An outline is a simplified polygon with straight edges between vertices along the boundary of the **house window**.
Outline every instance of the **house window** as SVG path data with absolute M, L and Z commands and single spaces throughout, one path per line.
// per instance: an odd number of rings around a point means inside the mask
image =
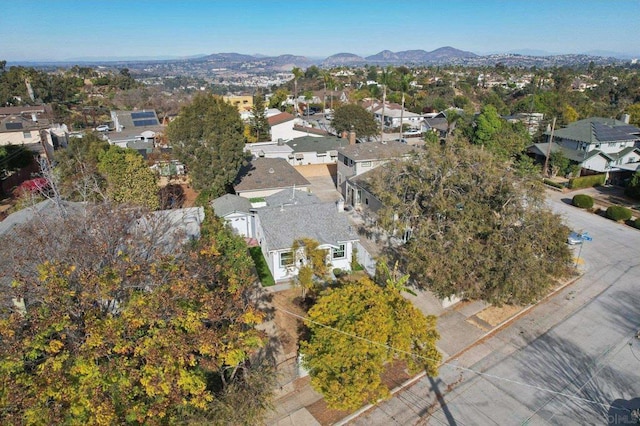
M 23 133 L 23 138 L 28 139 L 32 137 L 31 132 L 27 131 L 26 131 L 24 132 Z
M 371 167 L 371 161 L 365 161 L 361 163 L 362 165 L 362 167 Z
M 280 267 L 287 267 L 292 265 L 293 263 L 293 254 L 290 250 L 286 252 L 281 252 L 280 255 Z
M 344 244 L 340 244 L 337 248 L 333 248 L 332 251 L 332 259 L 336 260 L 337 259 L 344 259 L 346 256 L 346 245 Z
M 344 157 L 343 163 L 348 166 L 349 164 L 349 159 L 346 157 Z

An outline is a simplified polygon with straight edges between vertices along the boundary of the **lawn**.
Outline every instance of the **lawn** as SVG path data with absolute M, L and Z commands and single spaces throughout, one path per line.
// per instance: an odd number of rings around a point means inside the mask
M 275 282 L 262 253 L 260 247 L 250 247 L 249 250 L 251 256 L 254 262 L 258 276 L 263 286 L 266 287 L 275 285 Z

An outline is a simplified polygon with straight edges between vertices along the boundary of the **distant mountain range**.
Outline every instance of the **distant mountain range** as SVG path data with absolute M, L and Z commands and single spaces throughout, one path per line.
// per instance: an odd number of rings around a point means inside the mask
M 633 57 L 612 52 L 596 51 L 585 54 L 566 54 L 558 55 L 538 50 L 526 49 L 516 52 L 481 55 L 447 46 L 430 51 L 420 50 L 411 50 L 395 52 L 384 50 L 374 55 L 364 57 L 346 52 L 335 54 L 323 59 L 288 54 L 277 56 L 267 56 L 259 54 L 251 55 L 235 53 L 218 53 L 186 57 L 142 58 L 79 58 L 75 60 L 51 61 L 9 62 L 8 65 L 68 65 L 78 63 L 93 65 L 101 64 L 119 66 L 130 65 L 143 62 L 192 64 L 197 67 L 205 66 L 215 68 L 241 69 L 260 71 L 288 71 L 295 67 L 306 68 L 312 65 L 326 67 L 372 65 L 445 65 L 449 64 L 474 66 L 493 65 L 500 63 L 509 66 L 536 66 L 540 67 L 551 66 L 576 65 L 592 62 L 599 64 L 620 63 Z

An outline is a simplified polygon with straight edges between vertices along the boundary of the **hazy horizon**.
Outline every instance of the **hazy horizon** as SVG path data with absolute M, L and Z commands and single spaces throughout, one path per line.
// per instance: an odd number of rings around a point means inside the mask
M 389 2 L 334 0 L 302 4 L 279 1 L 188 1 L 184 3 L 141 1 L 26 0 L 4 4 L 0 21 L 0 59 L 12 62 L 63 62 L 114 58 L 141 59 L 180 58 L 226 52 L 254 55 L 278 56 L 289 54 L 321 59 L 344 51 L 366 57 L 384 50 L 399 51 L 419 49 L 429 51 L 448 46 L 480 55 L 515 52 L 547 52 L 551 54 L 578 54 L 601 51 L 629 57 L 640 54 L 640 34 L 636 31 L 640 2 L 622 1 L 569 0 L 526 2 L 507 2 L 499 0 L 431 2 L 395 1 L 390 8 Z M 31 23 L 26 31 L 24 23 Z

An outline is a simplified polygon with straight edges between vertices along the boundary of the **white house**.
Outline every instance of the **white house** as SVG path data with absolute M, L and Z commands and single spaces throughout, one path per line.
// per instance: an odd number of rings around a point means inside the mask
M 295 117 L 291 114 L 285 112 L 269 117 L 268 120 L 271 130 L 271 137 L 272 141 L 278 141 L 279 139 L 286 140 L 304 136 L 322 137 L 322 134 L 318 134 L 311 129 L 307 129 L 303 127 L 304 121 L 300 118 Z
M 238 210 L 239 200 L 224 196 L 213 201 L 215 214 L 225 219 L 239 235 L 256 240 L 261 248 L 262 253 L 275 280 L 280 281 L 292 279 L 297 275 L 299 269 L 307 260 L 294 255 L 291 249 L 297 239 L 309 238 L 319 242 L 319 248 L 326 251 L 326 263 L 332 267 L 350 271 L 352 257 L 359 238 L 349 223 L 341 204 L 323 203 L 313 194 L 290 189 L 265 197 L 266 206 L 242 212 Z M 241 217 L 247 218 L 253 222 L 245 227 L 238 227 L 234 220 Z
M 626 172 L 640 169 L 640 128 L 630 125 L 625 121 L 597 117 L 593 117 L 572 123 L 565 127 L 555 131 L 552 143 L 550 132 L 545 133 L 549 140 L 545 143 L 534 144 L 529 148 L 529 152 L 543 159 L 550 152 L 562 152 L 565 157 L 581 166 L 585 173 L 605 173 Z

